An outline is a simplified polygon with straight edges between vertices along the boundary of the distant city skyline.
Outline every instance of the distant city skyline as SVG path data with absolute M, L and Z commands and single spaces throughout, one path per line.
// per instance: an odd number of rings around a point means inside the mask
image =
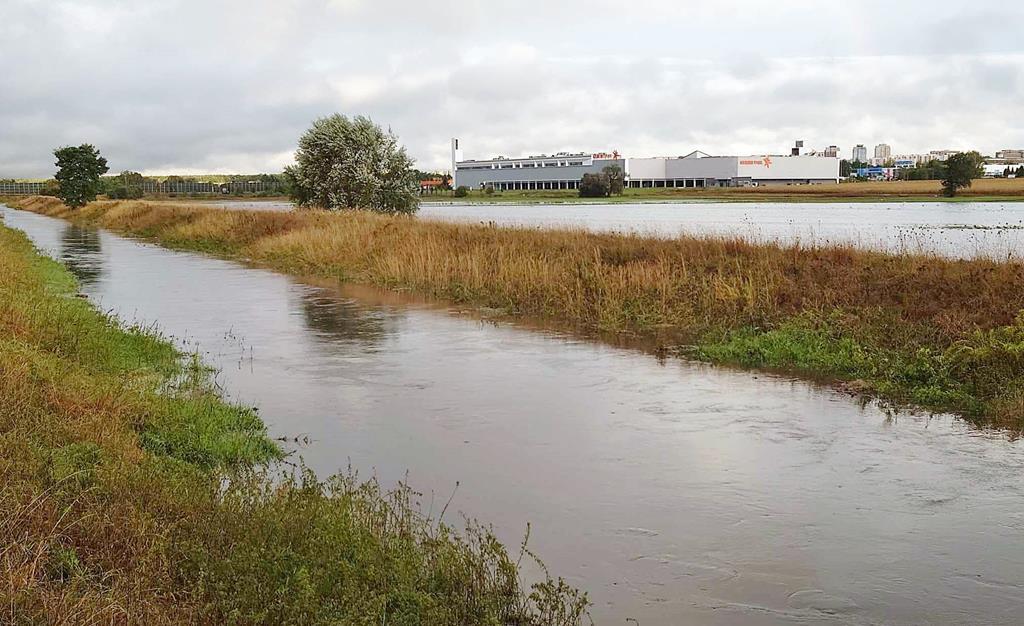
M 584 150 L 646 155 L 786 153 L 794 139 L 804 139 L 811 150 L 839 146 L 843 155 L 860 142 L 891 144 L 894 154 L 971 148 L 987 153 L 1024 147 L 1024 121 L 1017 113 L 1024 94 L 1024 5 L 983 0 L 967 4 L 865 1 L 856 8 L 807 0 L 750 1 L 726 0 L 710 5 L 638 0 L 626 11 L 610 0 L 552 2 L 521 0 L 513 11 L 495 3 L 441 0 L 429 7 L 407 1 L 237 2 L 78 0 L 74 3 L 6 0 L 0 27 L 0 57 L 5 60 L 0 102 L 0 176 L 51 176 L 53 147 L 88 142 L 100 147 L 114 172 L 129 169 L 156 174 L 275 172 L 290 164 L 297 139 L 315 118 L 333 113 L 363 114 L 395 132 L 422 169 L 446 169 L 449 137 L 461 137 L 467 156 Z

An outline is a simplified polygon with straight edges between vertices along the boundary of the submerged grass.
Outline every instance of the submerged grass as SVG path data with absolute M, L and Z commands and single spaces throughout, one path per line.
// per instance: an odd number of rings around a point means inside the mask
M 38 255 L 24 236 L 0 225 L 0 624 L 471 624 L 518 625 L 579 624 L 587 599 L 560 580 L 548 579 L 527 590 L 521 585 L 517 563 L 486 528 L 472 523 L 462 532 L 419 514 L 414 493 L 404 484 L 389 492 L 349 474 L 322 481 L 307 472 L 281 471 L 280 452 L 253 411 L 224 403 L 211 389 L 208 374 L 196 361 L 183 360 L 170 344 L 146 329 L 124 327 L 75 296 L 75 282 L 63 267 Z
M 1017 355 L 1024 352 L 1024 265 L 1016 261 L 958 260 L 923 254 L 894 254 L 861 250 L 851 245 L 802 246 L 719 237 L 682 237 L 672 240 L 634 235 L 451 224 L 357 212 L 251 212 L 148 202 L 98 202 L 74 212 L 53 199 L 35 198 L 15 203 L 18 207 L 153 239 L 167 245 L 253 260 L 286 271 L 412 290 L 449 300 L 564 321 L 600 331 L 671 332 L 693 347 L 688 352 L 712 361 L 781 369 L 857 383 L 847 388 L 930 409 L 955 411 L 974 420 L 1019 428 L 1024 421 L 1024 362 Z

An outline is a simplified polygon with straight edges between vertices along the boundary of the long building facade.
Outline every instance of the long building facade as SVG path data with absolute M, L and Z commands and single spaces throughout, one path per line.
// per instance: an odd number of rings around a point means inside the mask
M 458 140 L 452 140 L 452 168 L 455 186 L 463 186 L 473 189 L 493 188 L 499 191 L 577 189 L 583 174 L 598 174 L 606 167 L 614 165 L 624 170 L 627 186 L 633 188 L 691 188 L 838 183 L 840 174 L 839 158 L 823 156 L 712 156 L 698 151 L 679 157 L 625 158 L 616 154 L 563 153 L 517 158 L 500 157 L 486 160 L 463 160 Z

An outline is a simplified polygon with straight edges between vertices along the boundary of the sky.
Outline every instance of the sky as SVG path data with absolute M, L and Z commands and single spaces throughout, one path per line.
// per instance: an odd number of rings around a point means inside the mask
M 835 144 L 847 158 L 854 144 L 890 143 L 895 155 L 939 149 L 977 149 L 985 153 L 1024 145 L 1024 3 L 1007 1 L 747 0 L 686 1 L 678 0 L 433 0 L 0 0 L 0 178 L 52 176 L 54 147 L 92 142 L 109 159 L 111 171 L 133 170 L 154 174 L 278 172 L 292 161 L 296 140 L 315 118 L 331 114 L 365 115 L 394 132 L 421 169 L 449 169 L 449 138 L 459 136 L 466 159 L 560 152 L 617 150 L 629 156 L 676 156 L 698 149 L 713 154 L 785 153 L 797 138 L 813 149 Z

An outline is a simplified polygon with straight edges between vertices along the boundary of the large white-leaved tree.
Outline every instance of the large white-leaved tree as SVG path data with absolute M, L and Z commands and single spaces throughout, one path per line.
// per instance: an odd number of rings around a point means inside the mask
M 349 118 L 339 113 L 316 120 L 300 139 L 296 155 L 296 164 L 285 169 L 285 175 L 290 185 L 292 198 L 298 205 L 328 209 L 363 209 L 386 213 L 414 213 L 418 208 L 418 180 L 412 167 L 413 162 L 392 132 L 384 130 L 363 115 Z

